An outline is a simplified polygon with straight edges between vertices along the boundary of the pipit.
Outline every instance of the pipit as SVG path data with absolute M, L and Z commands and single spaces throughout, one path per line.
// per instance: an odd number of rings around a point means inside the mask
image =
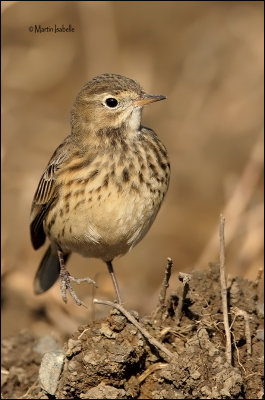
M 101 74 L 85 84 L 77 96 L 71 111 L 71 132 L 54 152 L 41 178 L 34 196 L 31 212 L 31 240 L 35 250 L 43 245 L 47 236 L 51 242 L 41 262 L 35 277 L 34 285 L 35 293 L 39 294 L 49 289 L 60 275 L 62 299 L 66 302 L 67 289 L 78 305 L 84 304 L 77 296 L 70 281 L 79 283 L 85 281 L 95 283 L 89 278 L 77 279 L 71 276 L 64 265 L 72 251 L 87 257 L 100 258 L 106 263 L 113 282 L 118 302 L 121 303 L 121 296 L 112 264 L 113 258 L 125 254 L 139 242 L 149 230 L 159 210 L 168 188 L 170 172 L 170 167 L 165 146 L 161 142 L 154 131 L 141 125 L 141 113 L 144 105 L 165 99 L 163 95 L 149 95 L 133 80 L 119 75 L 109 74 Z

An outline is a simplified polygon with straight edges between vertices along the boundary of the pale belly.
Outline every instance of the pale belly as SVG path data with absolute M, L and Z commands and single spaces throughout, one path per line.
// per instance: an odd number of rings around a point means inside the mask
M 126 192 L 120 192 L 108 190 L 92 195 L 86 194 L 84 199 L 73 203 L 70 198 L 68 212 L 61 213 L 60 211 L 65 203 L 59 201 L 53 213 L 56 215 L 55 222 L 51 228 L 49 234 L 50 239 L 56 241 L 64 252 L 76 252 L 88 257 L 102 258 L 105 262 L 110 260 L 129 251 L 132 247 L 140 241 L 147 232 L 152 224 L 156 216 L 161 204 L 163 196 L 155 190 L 151 193 L 145 186 L 141 192 L 128 191 Z M 79 202 L 79 206 L 75 205 Z
M 155 141 L 150 132 L 143 129 L 141 135 L 145 135 L 151 142 L 147 144 L 143 140 L 130 143 L 134 152 L 126 152 L 117 147 L 113 155 L 113 150 L 100 154 L 87 165 L 79 169 L 76 159 L 58 172 L 59 185 L 56 201 L 44 221 L 44 230 L 51 241 L 58 245 L 65 252 L 76 252 L 88 257 L 100 258 L 105 261 L 109 261 L 118 256 L 126 253 L 143 238 L 151 226 L 158 212 L 168 187 L 169 177 L 169 165 L 161 144 Z

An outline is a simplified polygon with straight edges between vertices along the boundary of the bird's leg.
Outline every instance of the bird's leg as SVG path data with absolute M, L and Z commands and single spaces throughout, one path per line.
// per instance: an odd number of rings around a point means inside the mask
M 72 281 L 78 284 L 85 282 L 92 283 L 96 285 L 95 281 L 87 277 L 85 278 L 77 279 L 70 275 L 65 266 L 64 254 L 63 253 L 60 249 L 57 249 L 57 252 L 60 264 L 60 274 L 61 286 L 60 284 L 62 298 L 65 303 L 67 303 L 66 291 L 69 290 L 70 294 L 75 301 L 78 306 L 82 305 L 87 308 L 85 304 L 79 299 L 74 290 L 72 286 L 70 281 Z
M 106 263 L 108 268 L 109 274 L 110 272 L 111 278 L 113 283 L 117 298 L 118 303 L 121 304 L 122 304 L 120 292 L 118 284 L 111 261 L 107 261 Z

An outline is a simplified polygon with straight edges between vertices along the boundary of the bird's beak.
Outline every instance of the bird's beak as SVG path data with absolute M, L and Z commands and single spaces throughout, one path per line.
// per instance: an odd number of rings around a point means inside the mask
M 136 106 L 143 106 L 147 104 L 162 100 L 166 99 L 166 96 L 160 95 L 156 95 L 142 94 L 140 97 L 133 101 L 133 104 Z

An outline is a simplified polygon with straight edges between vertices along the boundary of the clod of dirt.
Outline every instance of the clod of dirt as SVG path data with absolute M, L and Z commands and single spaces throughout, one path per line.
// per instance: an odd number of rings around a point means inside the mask
M 112 386 L 107 385 L 104 383 L 100 383 L 99 385 L 90 389 L 85 393 L 80 396 L 81 399 L 127 399 L 126 391 L 123 389 L 118 389 Z

